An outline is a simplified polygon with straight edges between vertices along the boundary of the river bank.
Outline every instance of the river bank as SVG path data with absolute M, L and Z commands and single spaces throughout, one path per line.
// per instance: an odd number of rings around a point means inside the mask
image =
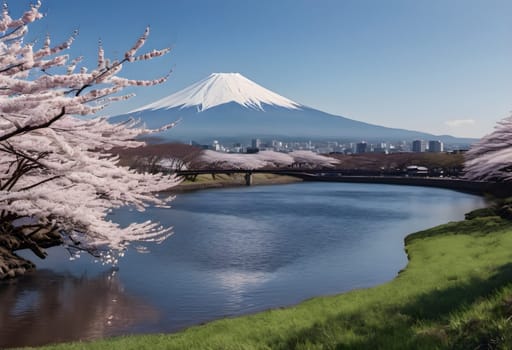
M 480 217 L 473 215 L 471 220 L 450 223 L 409 235 L 405 240 L 405 248 L 409 261 L 407 267 L 390 282 L 372 288 L 356 290 L 335 296 L 313 298 L 294 307 L 270 310 L 252 315 L 215 321 L 202 326 L 192 327 L 180 333 L 121 337 L 86 343 L 71 343 L 47 347 L 42 349 L 137 349 L 141 348 L 162 349 L 208 348 L 213 349 L 321 349 L 330 348 L 367 349 L 373 348 L 390 349 L 451 349 L 486 348 L 509 349 L 512 339 L 512 257 L 509 248 L 512 244 L 512 222 L 487 213 L 492 216 Z
M 218 174 L 214 176 L 207 174 L 203 175 L 199 175 L 193 180 L 185 180 L 175 187 L 168 190 L 169 193 L 181 193 L 200 190 L 217 188 L 238 187 L 246 186 L 244 174 L 232 174 L 228 175 L 224 174 Z M 296 177 L 279 175 L 262 173 L 253 174 L 252 185 L 276 185 L 302 182 L 302 180 Z

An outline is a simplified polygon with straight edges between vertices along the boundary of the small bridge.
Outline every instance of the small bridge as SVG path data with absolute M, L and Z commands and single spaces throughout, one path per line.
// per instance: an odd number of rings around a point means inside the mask
M 376 172 L 356 170 L 336 169 L 317 169 L 295 168 L 274 168 L 270 169 L 208 169 L 186 170 L 175 171 L 177 176 L 194 177 L 198 175 L 205 174 L 215 175 L 218 174 L 244 174 L 246 186 L 252 185 L 252 174 L 261 173 L 292 176 L 302 179 L 304 181 L 362 183 L 402 185 L 444 188 L 478 195 L 489 194 L 499 197 L 507 197 L 512 196 L 512 184 L 492 182 L 470 181 L 460 178 L 431 177 L 427 176 L 408 176 L 403 173 L 398 171 Z
M 176 171 L 176 175 L 190 178 L 191 177 L 195 178 L 198 175 L 202 175 L 207 174 L 211 175 L 224 174 L 230 175 L 231 174 L 245 174 L 246 185 L 248 186 L 252 185 L 252 175 L 259 173 L 294 176 L 306 180 L 313 176 L 317 176 L 328 171 L 334 175 L 341 174 L 341 170 L 331 170 L 333 169 L 325 170 L 314 169 L 292 168 L 286 168 L 282 169 L 276 168 L 271 169 L 209 169 L 187 170 Z

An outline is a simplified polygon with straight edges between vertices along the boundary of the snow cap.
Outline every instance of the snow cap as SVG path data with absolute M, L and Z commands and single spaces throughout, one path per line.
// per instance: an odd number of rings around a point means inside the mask
M 133 111 L 134 112 L 145 110 L 169 109 L 178 107 L 182 108 L 195 107 L 201 112 L 213 107 L 232 102 L 237 103 L 247 108 L 258 110 L 264 110 L 263 105 L 269 105 L 291 109 L 301 109 L 302 105 L 277 94 L 263 87 L 248 79 L 239 73 L 213 73 L 206 78 L 195 83 L 184 89 Z

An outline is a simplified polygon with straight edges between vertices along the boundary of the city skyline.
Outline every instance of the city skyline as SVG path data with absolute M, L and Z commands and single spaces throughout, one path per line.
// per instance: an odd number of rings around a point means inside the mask
M 229 142 L 212 139 L 211 142 L 199 142 L 192 140 L 187 144 L 204 149 L 207 149 L 223 153 L 257 153 L 261 150 L 271 150 L 277 152 L 287 153 L 299 150 L 305 150 L 312 151 L 319 154 L 340 153 L 346 154 L 379 153 L 387 154 L 392 153 L 441 153 L 445 152 L 449 153 L 456 152 L 454 153 L 466 152 L 470 145 L 459 145 L 449 144 L 445 145 L 441 140 L 426 140 L 398 141 L 376 141 L 368 142 L 364 140 L 357 141 L 315 140 L 289 140 L 262 138 L 254 138 L 248 141 L 241 140 Z
M 84 55 L 86 66 L 94 66 L 98 40 L 102 41 L 108 57 L 121 57 L 147 25 L 151 25 L 152 32 L 146 48 L 173 47 L 171 55 L 149 64 L 126 67 L 124 76 L 153 78 L 174 70 L 166 84 L 143 91 L 136 89 L 137 96 L 131 100 L 114 106 L 106 112 L 113 114 L 124 112 L 168 95 L 213 72 L 238 72 L 294 101 L 331 113 L 373 124 L 465 137 L 480 137 L 491 131 L 498 120 L 507 117 L 511 108 L 512 68 L 509 62 L 512 55 L 512 46 L 509 39 L 512 33 L 512 4 L 506 1 L 388 1 L 278 1 L 274 2 L 204 1 L 150 1 L 136 6 L 119 1 L 101 2 L 97 1 L 79 2 L 71 6 L 62 0 L 45 0 L 41 6 L 47 17 L 32 27 L 28 38 L 40 42 L 48 32 L 55 43 L 65 40 L 76 28 L 81 32 L 69 52 L 72 57 Z M 11 16 L 16 17 L 29 5 L 29 1 L 9 1 Z

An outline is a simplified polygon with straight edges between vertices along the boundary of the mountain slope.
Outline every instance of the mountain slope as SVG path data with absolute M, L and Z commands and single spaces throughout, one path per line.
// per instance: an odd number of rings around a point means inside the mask
M 129 116 L 141 118 L 148 127 L 155 128 L 174 120 L 181 119 L 177 127 L 158 136 L 168 140 L 208 142 L 214 139 L 244 141 L 254 138 L 305 139 L 330 139 L 350 141 L 392 141 L 422 139 L 437 139 L 451 143 L 473 143 L 473 139 L 459 139 L 449 136 L 437 136 L 416 131 L 384 127 L 330 114 L 308 107 L 279 95 L 257 84 L 237 73 L 214 73 L 208 77 L 182 90 L 133 111 L 125 115 L 112 118 L 113 122 L 125 119 Z

